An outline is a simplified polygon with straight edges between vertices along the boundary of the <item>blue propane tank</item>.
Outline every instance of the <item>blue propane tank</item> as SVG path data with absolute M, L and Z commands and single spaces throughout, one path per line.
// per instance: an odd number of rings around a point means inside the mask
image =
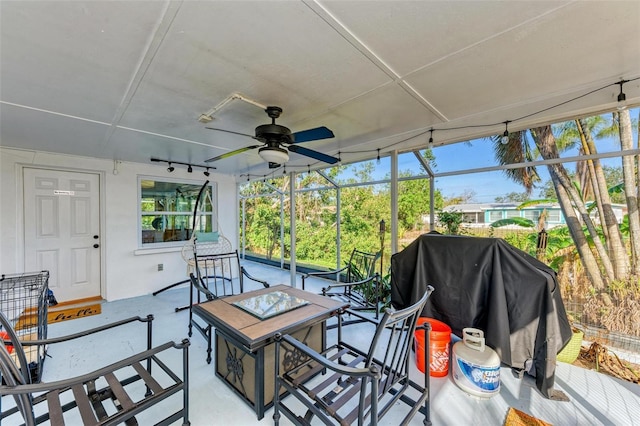
M 473 328 L 463 328 L 463 339 L 454 344 L 452 352 L 452 362 L 453 366 L 452 371 L 454 381 L 456 385 L 469 394 L 483 398 L 489 398 L 498 393 L 500 384 L 500 358 L 494 350 L 485 345 L 484 332 L 481 330 Z

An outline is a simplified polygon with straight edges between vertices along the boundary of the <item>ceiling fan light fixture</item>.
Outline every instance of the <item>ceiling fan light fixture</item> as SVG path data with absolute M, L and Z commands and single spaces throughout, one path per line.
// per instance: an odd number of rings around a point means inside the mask
M 287 151 L 281 148 L 268 146 L 266 147 L 260 148 L 258 152 L 261 158 L 268 162 L 282 164 L 289 160 L 289 156 Z

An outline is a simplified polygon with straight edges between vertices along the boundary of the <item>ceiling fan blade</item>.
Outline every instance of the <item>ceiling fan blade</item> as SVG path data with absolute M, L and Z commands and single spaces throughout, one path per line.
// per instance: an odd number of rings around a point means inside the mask
M 255 140 L 255 136 L 238 132 L 222 129 L 219 128 L 205 127 L 206 129 L 220 131 L 247 137 L 254 138 Z
M 315 128 L 292 133 L 292 143 L 299 143 L 330 138 L 334 138 L 334 133 L 325 126 Z
M 330 164 L 334 164 L 338 162 L 338 158 L 333 157 L 320 152 L 316 151 L 303 147 L 295 145 L 288 146 L 289 151 L 309 157 Z
M 221 155 L 205 160 L 206 163 L 217 161 L 222 159 L 227 158 L 232 156 L 249 150 L 258 148 L 262 146 L 263 145 L 252 145 L 254 146 L 250 146 L 231 151 Z

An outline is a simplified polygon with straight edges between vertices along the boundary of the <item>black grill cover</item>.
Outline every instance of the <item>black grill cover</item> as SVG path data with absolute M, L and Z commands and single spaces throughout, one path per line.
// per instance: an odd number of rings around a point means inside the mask
M 537 259 L 499 239 L 441 235 L 437 233 L 428 233 L 421 236 L 402 251 L 391 257 L 391 301 L 395 308 L 402 308 L 417 302 L 430 284 L 435 288 L 422 314 L 447 323 L 459 337 L 465 327 L 479 328 L 485 332 L 486 344 L 496 350 L 503 363 L 517 369 L 525 371 L 536 378 L 537 388 L 548 398 L 562 398 L 561 393 L 553 390 L 556 355 L 570 340 L 572 332 L 564 307 L 554 271 Z

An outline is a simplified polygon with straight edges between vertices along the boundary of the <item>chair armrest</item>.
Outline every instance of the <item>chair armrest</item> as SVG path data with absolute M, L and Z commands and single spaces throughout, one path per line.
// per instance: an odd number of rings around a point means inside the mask
M 99 369 L 76 377 L 50 382 L 43 382 L 35 384 L 18 385 L 14 386 L 6 385 L 0 386 L 0 393 L 3 395 L 13 395 L 28 394 L 51 391 L 52 390 L 69 388 L 75 385 L 82 384 L 138 362 L 143 361 L 151 357 L 172 347 L 178 349 L 184 350 L 191 344 L 187 338 L 178 343 L 171 341 L 164 344 L 134 355 Z
M 99 332 L 112 329 L 122 325 L 128 324 L 136 321 L 146 323 L 150 326 L 154 319 L 154 315 L 149 315 L 145 318 L 138 316 L 132 317 L 111 323 L 73 334 L 58 337 L 39 340 L 27 340 L 21 341 L 21 346 L 31 346 L 57 343 L 72 340 L 90 335 Z
M 208 301 L 210 301 L 219 298 L 216 295 L 203 285 L 202 285 L 200 280 L 199 279 L 195 277 L 193 273 L 190 273 L 190 278 L 193 289 L 194 288 L 205 295 Z
M 243 266 L 241 266 L 241 273 L 251 280 L 255 281 L 262 284 L 265 288 L 269 288 L 270 286 L 267 281 L 259 279 L 256 278 L 249 274 Z
M 310 272 L 301 275 L 303 279 L 310 277 L 321 277 L 324 275 L 334 275 L 342 272 L 349 268 L 349 265 L 337 270 L 327 271 Z
M 349 316 L 353 316 L 358 318 L 362 321 L 356 321 L 359 322 L 366 322 L 371 324 L 376 327 L 380 324 L 380 319 L 378 318 L 372 318 L 369 316 L 361 313 L 361 311 L 356 310 L 347 308 L 344 313 L 348 314 Z
M 335 275 L 341 273 L 349 268 L 349 265 L 346 265 L 346 266 L 342 268 L 337 270 L 312 272 L 301 274 L 302 282 L 302 289 L 305 290 L 305 280 L 310 277 L 326 278 L 327 280 L 329 277 L 329 275 Z
M 377 367 L 373 366 L 370 368 L 358 368 L 342 365 L 332 361 L 289 335 L 281 335 L 278 332 L 275 337 L 276 343 L 279 345 L 283 341 L 290 345 L 300 354 L 308 356 L 312 360 L 317 362 L 324 367 L 332 371 L 354 377 L 361 377 L 368 376 L 374 378 L 380 378 L 380 373 Z
M 347 283 L 338 283 L 332 284 L 322 289 L 322 292 L 326 297 L 325 293 L 332 289 L 337 288 L 350 288 L 354 287 L 371 282 L 371 281 L 376 280 L 375 286 L 378 291 L 377 280 L 377 275 L 375 275 L 360 281 Z

